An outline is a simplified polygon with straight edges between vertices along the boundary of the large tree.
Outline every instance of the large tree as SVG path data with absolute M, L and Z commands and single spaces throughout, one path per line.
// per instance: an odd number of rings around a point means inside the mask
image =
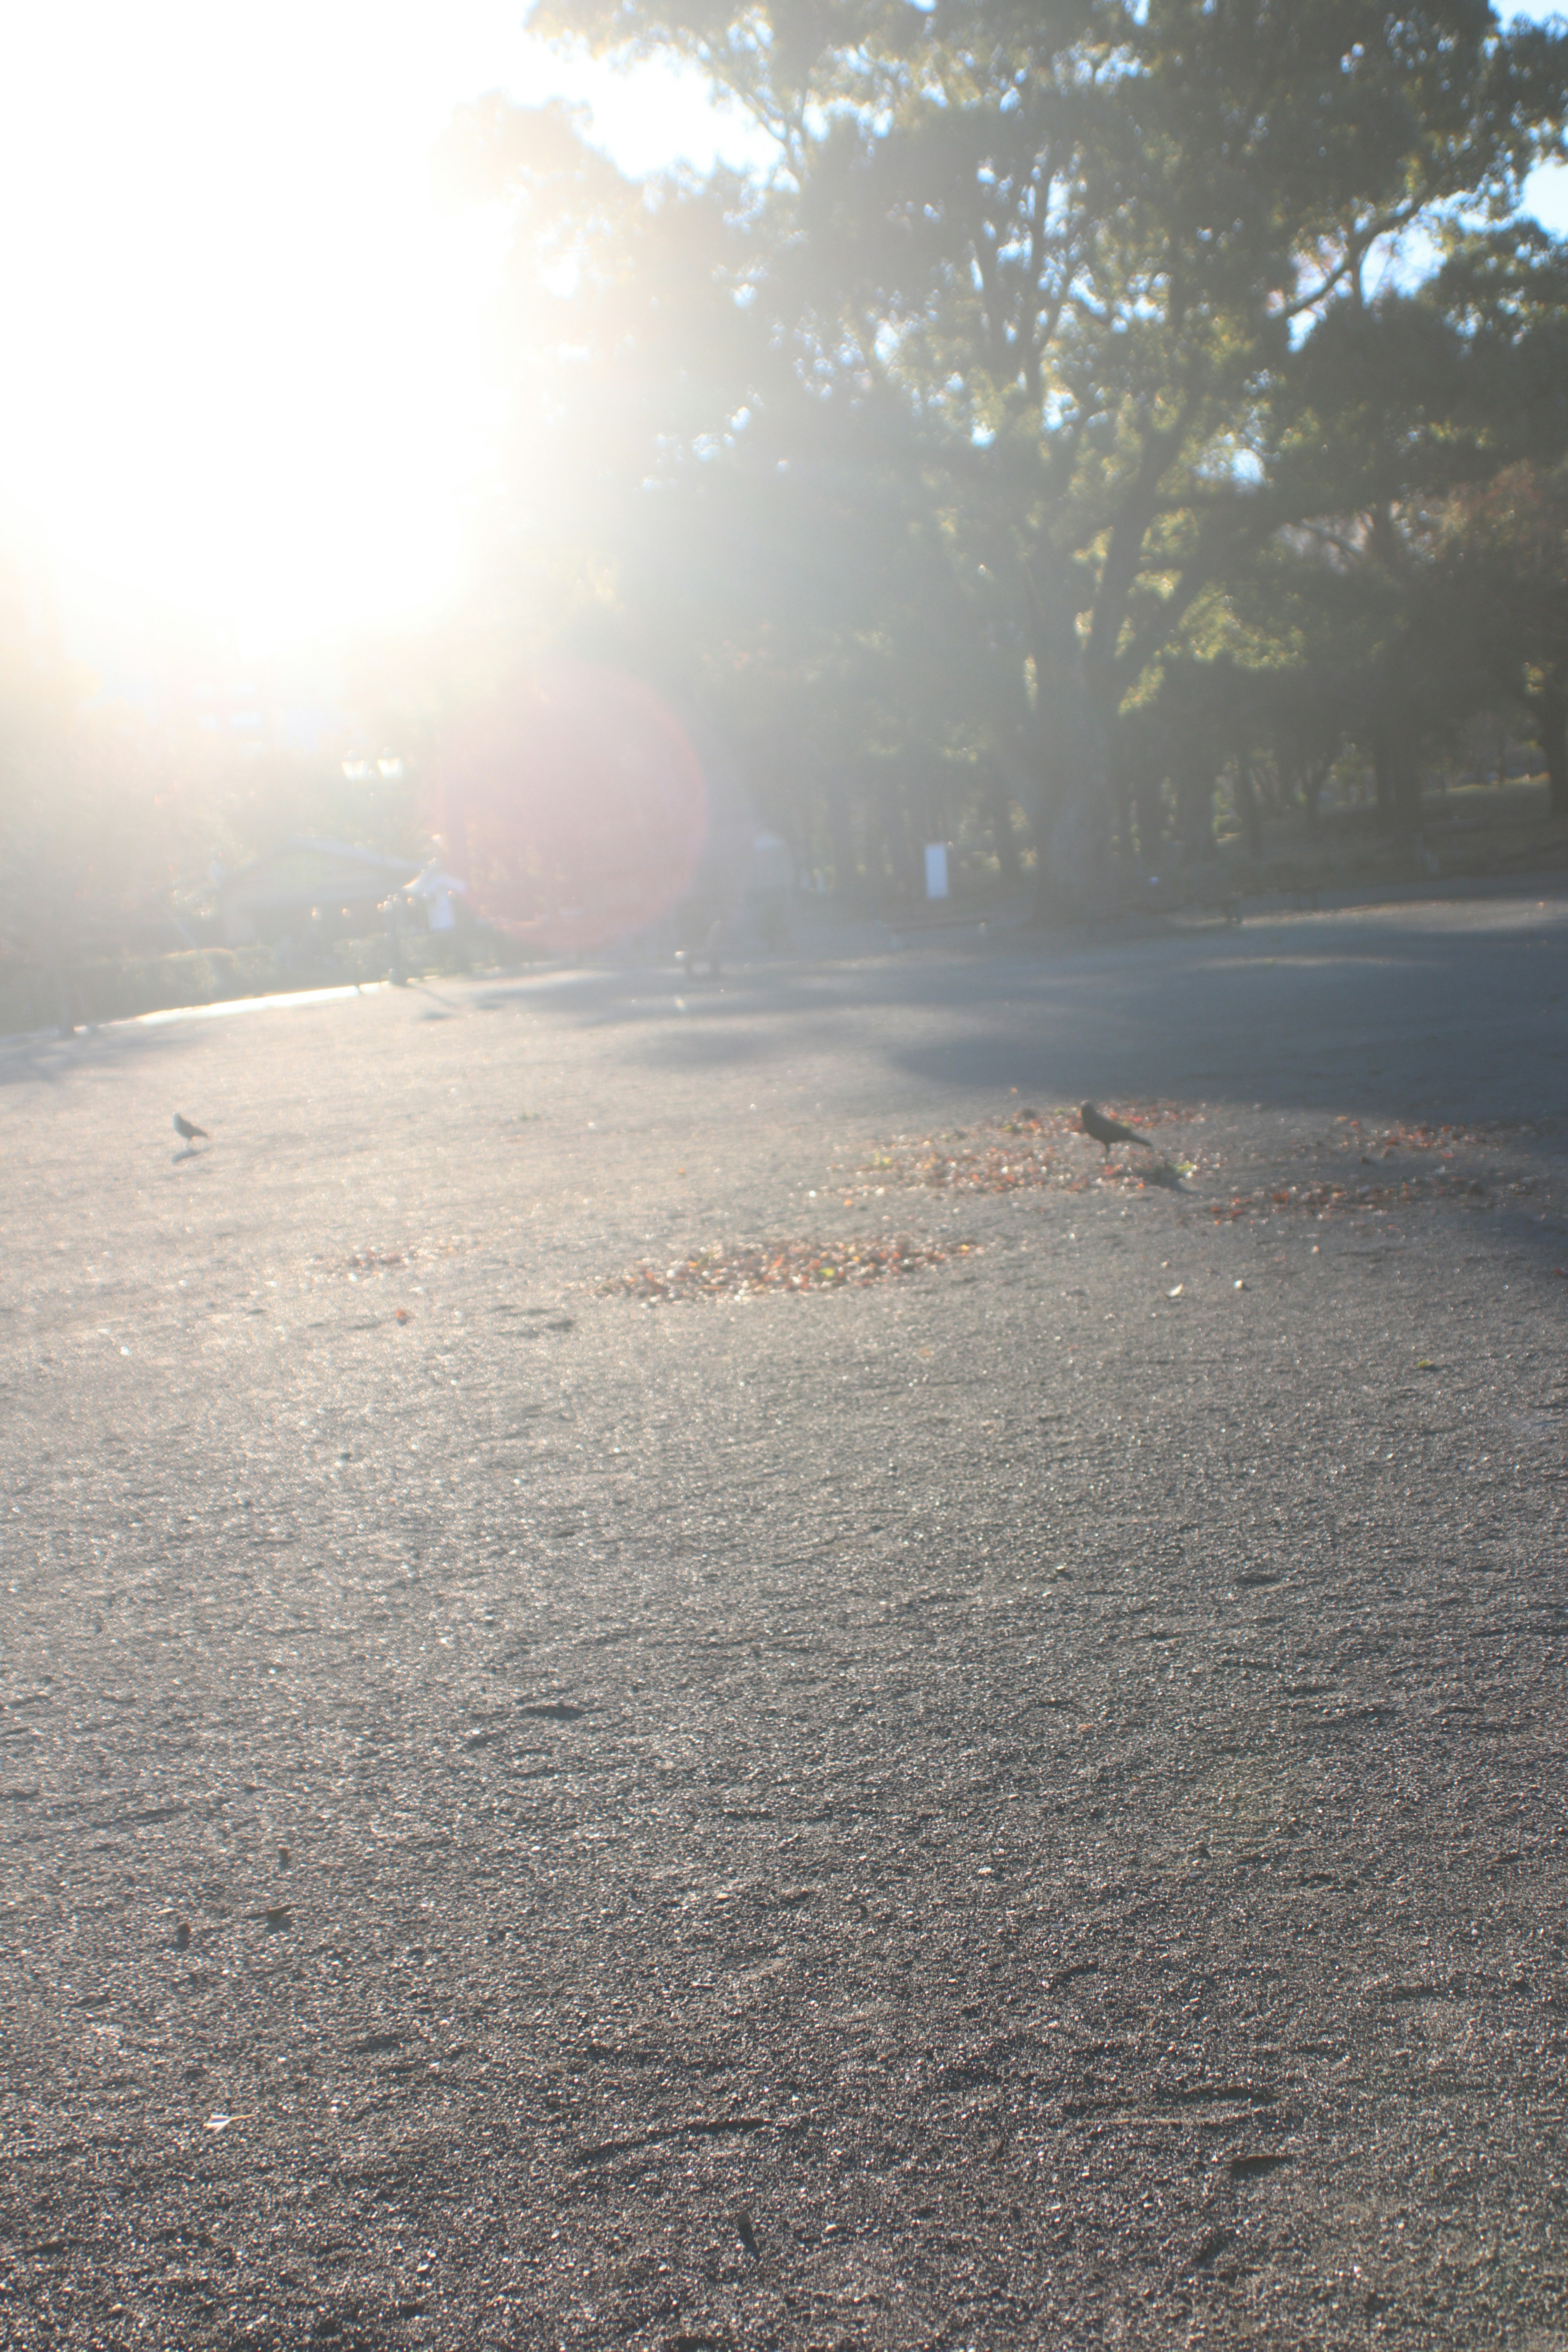
M 1113 721 L 1202 600 L 1282 530 L 1323 516 L 1378 517 L 1568 445 L 1558 249 L 1515 226 L 1526 173 L 1563 146 L 1568 36 L 1532 26 L 1504 29 L 1479 0 L 1398 10 L 1349 0 L 946 0 L 848 6 L 833 0 L 543 0 L 533 24 L 608 52 L 672 52 L 694 60 L 768 132 L 778 160 L 771 176 L 632 190 L 563 138 L 542 161 L 523 152 L 542 126 L 492 115 L 489 147 L 527 197 L 534 248 L 552 259 L 563 332 L 531 316 L 529 350 L 577 377 L 578 514 L 603 488 L 702 499 L 710 512 L 765 510 L 783 480 L 831 483 L 842 516 L 879 516 L 921 580 L 917 618 L 982 694 L 994 747 L 1034 797 L 1047 883 L 1079 893 L 1104 838 Z M 896 624 L 876 602 L 893 570 L 866 584 L 862 635 Z

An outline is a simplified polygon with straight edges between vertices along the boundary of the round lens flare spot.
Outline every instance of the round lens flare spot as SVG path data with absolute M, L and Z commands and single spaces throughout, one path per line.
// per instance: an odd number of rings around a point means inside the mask
M 700 761 L 679 720 L 650 688 L 622 673 L 585 664 L 552 665 L 506 692 L 457 731 L 442 761 L 448 853 L 468 879 L 476 912 L 509 933 L 556 950 L 592 950 L 635 932 L 670 912 L 693 884 L 708 835 L 709 795 Z

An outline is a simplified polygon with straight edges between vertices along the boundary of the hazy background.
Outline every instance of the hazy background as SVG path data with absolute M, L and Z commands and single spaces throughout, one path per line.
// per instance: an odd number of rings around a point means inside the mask
M 654 917 L 702 935 L 756 897 L 755 836 L 778 843 L 788 888 L 886 913 L 921 903 L 925 844 L 946 844 L 957 896 L 1061 915 L 1240 856 L 1251 887 L 1340 878 L 1365 847 L 1397 840 L 1400 872 L 1476 866 L 1438 839 L 1467 788 L 1517 785 L 1505 857 L 1560 863 L 1568 803 L 1568 509 L 1561 392 L 1568 281 L 1561 44 L 1458 4 L 1405 16 L 1397 60 L 1377 11 L 1310 9 L 1286 20 L 1099 6 L 1083 22 L 1120 60 L 1100 114 L 1077 112 L 1069 11 L 1018 33 L 995 9 L 888 10 L 847 46 L 833 17 L 783 6 L 769 19 L 591 6 L 371 7 L 246 14 L 181 5 L 39 16 L 18 33 L 0 107 L 0 299 L 14 361 L 0 382 L 0 982 L 9 1026 L 45 1017 L 77 966 L 237 944 L 217 881 L 304 838 L 456 874 L 458 917 L 593 944 Z M 641 899 L 597 873 L 626 811 L 586 779 L 659 761 L 643 739 L 571 742 L 544 773 L 536 716 L 593 703 L 582 667 L 657 703 L 702 778 L 706 833 Z M 340 938 L 366 931 L 363 907 L 311 908 L 306 885 L 288 938 L 316 910 Z M 80 1011 L 141 1002 L 145 976 L 78 992 Z M 238 985 L 211 966 L 159 982 L 159 998 Z M 632 829 L 663 844 L 668 777 Z

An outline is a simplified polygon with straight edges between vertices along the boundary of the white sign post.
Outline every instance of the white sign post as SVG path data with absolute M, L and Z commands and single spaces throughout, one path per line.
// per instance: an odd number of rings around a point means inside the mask
M 946 843 L 927 844 L 925 850 L 926 897 L 928 900 L 944 899 L 949 896 L 948 855 Z

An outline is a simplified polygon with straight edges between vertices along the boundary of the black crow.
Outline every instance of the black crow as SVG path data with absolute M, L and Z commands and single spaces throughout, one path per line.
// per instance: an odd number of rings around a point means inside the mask
M 188 1144 L 197 1138 L 211 1139 L 206 1131 L 195 1125 L 177 1112 L 173 1119 L 176 1132 Z
M 1123 1142 L 1137 1144 L 1152 1150 L 1155 1149 L 1150 1139 L 1100 1112 L 1092 1102 L 1085 1102 L 1080 1107 L 1080 1119 L 1083 1129 L 1091 1139 L 1102 1142 L 1108 1159 L 1113 1145 Z

